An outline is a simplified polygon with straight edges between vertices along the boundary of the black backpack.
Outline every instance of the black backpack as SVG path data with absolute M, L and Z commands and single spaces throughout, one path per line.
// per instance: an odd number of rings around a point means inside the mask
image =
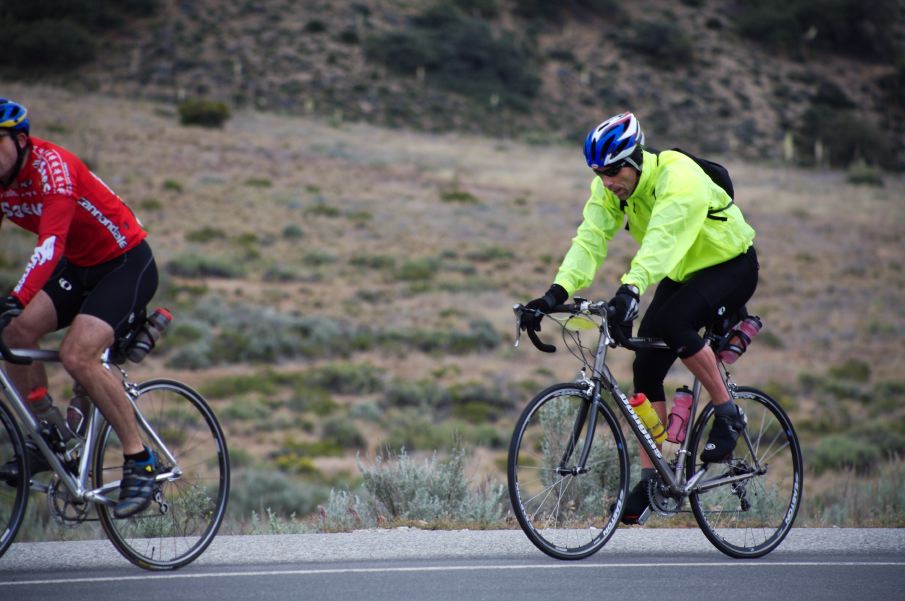
M 728 171 L 723 165 L 710 160 L 701 158 L 679 148 L 672 148 L 673 151 L 679 152 L 692 159 L 710 178 L 715 183 L 728 193 L 730 197 L 730 202 L 721 208 L 708 210 L 707 217 L 714 220 L 725 221 L 728 219 L 718 214 L 730 208 L 734 203 L 734 187 Z M 647 148 L 649 152 L 659 155 L 659 151 Z

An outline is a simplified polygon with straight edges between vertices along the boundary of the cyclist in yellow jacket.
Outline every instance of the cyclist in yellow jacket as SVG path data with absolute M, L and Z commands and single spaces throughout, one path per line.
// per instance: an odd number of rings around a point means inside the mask
M 653 299 L 639 327 L 638 336 L 663 338 L 671 349 L 638 351 L 633 367 L 635 391 L 646 394 L 664 425 L 666 421 L 664 378 L 677 356 L 702 383 L 715 405 L 715 423 L 700 459 L 705 462 L 718 462 L 731 455 L 746 421 L 743 412 L 733 402 L 721 378 L 714 353 L 697 332 L 716 317 L 719 306 L 735 312 L 749 300 L 756 288 L 759 268 L 753 242 L 755 233 L 725 190 L 715 183 L 691 157 L 676 151 L 650 152 L 644 149 L 644 135 L 635 115 L 624 112 L 605 121 L 589 132 L 584 147 L 587 164 L 595 172 L 580 226 L 548 292 L 525 306 L 545 313 L 579 290 L 590 285 L 607 254 L 607 244 L 623 224 L 640 246 L 611 303 L 618 321 L 629 325 L 638 315 L 639 297 L 652 285 L 657 284 Z M 647 480 L 656 473 L 648 456 L 641 452 L 642 478 L 629 495 L 622 521 L 635 524 L 648 508 Z M 539 329 L 541 316 L 526 314 L 522 321 L 523 328 Z

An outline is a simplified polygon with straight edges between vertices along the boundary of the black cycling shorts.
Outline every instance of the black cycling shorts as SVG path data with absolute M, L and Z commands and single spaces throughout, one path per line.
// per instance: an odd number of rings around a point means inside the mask
M 150 247 L 145 240 L 113 260 L 91 267 L 76 266 L 63 259 L 43 289 L 50 297 L 57 314 L 57 329 L 68 327 L 78 314 L 88 314 L 101 319 L 112 327 L 116 338 L 128 333 L 140 311 L 145 308 L 157 290 L 158 276 L 156 264 Z
M 714 322 L 721 307 L 725 307 L 727 314 L 733 314 L 746 304 L 757 287 L 759 266 L 753 245 L 744 253 L 730 260 L 695 273 L 688 281 L 681 283 L 666 278 L 660 282 L 638 330 L 638 336 L 661 338 L 669 345 L 670 350 L 645 349 L 636 353 L 634 364 L 634 384 L 636 392 L 642 392 L 652 401 L 665 401 L 663 382 L 676 357 L 686 358 L 700 351 L 705 343 L 699 333 L 700 329 Z

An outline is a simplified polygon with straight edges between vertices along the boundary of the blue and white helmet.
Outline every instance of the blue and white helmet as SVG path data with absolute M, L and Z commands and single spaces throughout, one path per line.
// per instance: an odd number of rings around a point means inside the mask
M 24 106 L 6 98 L 0 98 L 0 128 L 12 130 L 14 132 L 20 132 L 29 133 L 29 121 L 27 117 L 27 110 Z
M 643 146 L 644 136 L 637 118 L 630 112 L 626 112 L 607 119 L 591 131 L 587 136 L 584 147 L 584 152 L 588 166 L 594 169 L 600 169 L 626 160 L 635 167 L 640 170 L 639 166 L 630 158 L 637 147 Z

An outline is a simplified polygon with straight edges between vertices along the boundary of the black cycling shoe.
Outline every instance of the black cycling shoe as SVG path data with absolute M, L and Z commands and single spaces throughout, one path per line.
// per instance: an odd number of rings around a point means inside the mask
M 625 508 L 621 520 L 622 523 L 628 525 L 643 524 L 649 512 L 649 507 L 648 480 L 640 480 L 629 493 L 626 499 Z M 615 503 L 610 508 L 611 512 L 615 510 Z
M 120 485 L 120 493 L 119 500 L 114 508 L 114 517 L 119 518 L 125 518 L 144 511 L 150 505 L 153 494 L 155 481 L 157 473 L 157 455 L 151 452 L 151 459 L 145 462 L 138 462 L 134 460 L 126 460 L 123 467 L 123 475 Z
M 746 424 L 747 420 L 743 411 L 740 407 L 736 406 L 738 412 L 736 417 L 731 417 L 715 415 L 714 422 L 703 451 L 700 457 L 703 463 L 713 463 L 722 461 L 730 456 L 734 450 L 738 439 Z
M 25 444 L 25 459 L 29 467 L 29 473 L 33 476 L 38 473 L 48 471 L 52 468 L 43 455 L 29 439 Z M 19 472 L 15 459 L 10 459 L 0 467 L 0 480 L 11 486 L 16 486 L 18 482 Z

